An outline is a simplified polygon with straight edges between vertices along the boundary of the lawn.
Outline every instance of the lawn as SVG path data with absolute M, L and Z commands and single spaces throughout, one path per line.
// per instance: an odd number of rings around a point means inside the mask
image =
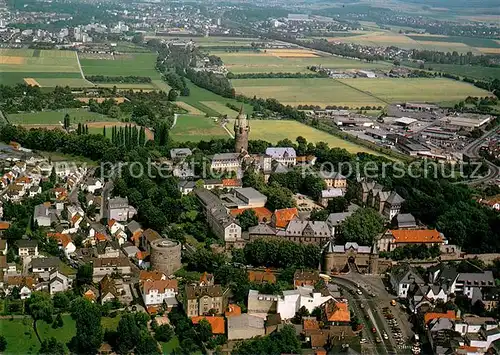
M 37 80 L 48 79 L 81 79 L 81 75 L 80 72 L 65 73 L 49 72 L 3 72 L 2 73 L 0 69 L 1 75 L 0 73 L 1 83 L 5 85 L 25 84 L 24 78 L 37 78 Z
M 179 96 L 177 102 L 184 102 L 197 109 L 211 116 L 216 117 L 220 115 L 219 112 L 203 104 L 202 102 L 219 102 L 224 105 L 227 103 L 230 103 L 236 106 L 240 107 L 241 103 L 235 100 L 236 99 L 225 98 L 210 91 L 199 87 L 188 81 L 187 80 L 187 84 L 190 90 L 190 96 Z M 253 111 L 253 107 L 248 104 L 243 104 L 244 110 L 249 116 Z M 235 111 L 235 117 L 237 114 Z
M 444 72 L 450 73 L 456 75 L 465 76 L 477 79 L 487 79 L 500 78 L 500 68 L 466 65 L 444 64 L 426 64 L 424 68 Z M 404 65 L 412 66 L 418 68 L 419 64 L 411 62 L 405 62 Z
M 228 70 L 234 73 L 247 73 L 290 72 L 294 73 L 298 72 L 311 73 L 306 66 L 313 66 L 322 65 L 323 67 L 337 69 L 364 69 L 387 68 L 391 67 L 389 63 L 381 62 L 370 63 L 358 60 L 342 58 L 333 56 L 321 56 L 305 53 L 301 53 L 297 50 L 290 50 L 288 54 L 284 51 L 274 52 L 271 50 L 259 52 L 245 52 L 231 53 L 212 51 L 211 53 L 221 57 Z
M 203 116 L 187 115 L 179 115 L 175 127 L 170 130 L 170 136 L 177 141 L 198 141 L 203 140 L 207 141 L 212 139 L 223 138 L 229 138 L 228 133 L 211 118 L 207 118 Z
M 52 87 L 61 86 L 66 87 L 64 86 L 75 87 L 93 87 L 94 85 L 90 82 L 80 77 L 78 78 L 42 78 L 34 77 L 37 83 L 42 87 Z
M 101 59 L 79 59 L 85 75 L 96 75 L 119 76 L 145 76 L 150 77 L 153 79 L 161 79 L 160 74 L 155 70 L 156 54 L 152 53 L 134 53 L 126 58 L 113 60 Z
M 32 320 L 29 316 L 25 318 L 16 318 L 12 320 L 5 318 L 0 319 L 0 324 L 1 334 L 5 336 L 7 340 L 7 347 L 6 354 L 18 354 L 37 353 L 40 345 L 34 332 Z M 62 328 L 53 329 L 51 325 L 41 321 L 37 322 L 37 329 L 42 340 L 52 337 L 65 344 L 73 337 L 76 332 L 75 322 L 69 314 L 62 316 L 64 324 Z M 121 316 L 114 317 L 116 318 L 103 317 L 101 322 L 104 329 L 116 329 Z
M 179 339 L 175 336 L 168 342 L 160 342 L 163 354 L 171 354 L 175 348 L 179 347 Z
M 111 88 L 116 87 L 117 89 L 130 90 L 128 89 L 139 90 L 146 90 L 144 91 L 158 90 L 159 88 L 153 84 L 143 83 L 135 83 L 137 84 L 131 83 L 96 83 L 95 85 L 98 87 L 107 88 Z
M 328 143 L 329 147 L 336 147 L 343 148 L 351 153 L 366 152 L 379 155 L 381 155 L 368 149 L 311 127 L 303 124 L 297 121 L 283 120 L 251 120 L 249 121 L 250 125 L 250 133 L 249 138 L 253 140 L 259 140 L 259 139 L 274 143 L 287 138 L 293 141 L 295 141 L 298 136 L 302 136 L 309 142 L 317 143 L 318 142 L 324 142 Z M 230 121 L 227 127 L 232 127 L 234 121 Z
M 470 84 L 443 78 L 422 78 L 400 79 L 379 78 L 373 79 L 358 78 L 356 79 L 339 79 L 338 81 L 354 87 L 359 90 L 369 93 L 383 100 L 393 103 L 398 103 L 410 101 L 415 102 L 432 102 L 437 103 L 443 101 L 448 101 L 464 99 L 468 96 L 486 96 L 491 94 Z
M 263 98 L 275 98 L 283 104 L 295 106 L 302 104 L 317 105 L 323 107 L 328 105 L 347 106 L 351 108 L 357 108 L 363 106 L 385 106 L 385 103 L 377 98 L 345 85 L 338 81 L 327 78 L 315 78 L 311 79 L 241 79 L 231 80 L 236 92 L 249 97 L 257 96 Z
M 63 121 L 65 114 L 69 114 L 72 124 L 87 122 L 109 121 L 111 118 L 98 113 L 88 111 L 82 108 L 80 109 L 63 109 L 51 111 L 34 112 L 14 114 L 8 114 L 7 117 L 10 123 L 15 124 L 43 125 L 43 124 L 52 125 L 56 125 Z

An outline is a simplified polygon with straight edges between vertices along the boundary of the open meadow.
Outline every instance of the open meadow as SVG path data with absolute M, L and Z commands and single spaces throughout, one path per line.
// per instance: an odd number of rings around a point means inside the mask
M 180 142 L 189 141 L 199 141 L 203 140 L 208 141 L 212 139 L 225 138 L 229 138 L 229 134 L 216 122 L 211 118 L 195 115 L 179 115 L 176 123 L 169 133 L 173 139 Z
M 239 79 L 231 80 L 236 92 L 249 97 L 274 98 L 286 105 L 296 106 L 300 104 L 317 105 L 323 107 L 328 105 L 347 106 L 351 108 L 355 108 L 363 106 L 385 106 L 386 103 L 379 99 L 361 91 L 355 89 L 335 80 L 327 78 L 295 79 L 282 78 L 276 79 Z
M 150 77 L 153 79 L 161 79 L 160 73 L 155 70 L 156 54 L 152 53 L 136 53 L 115 59 L 84 59 L 80 58 L 80 62 L 85 76 L 86 75 L 123 76 L 143 76 Z
M 398 103 L 410 101 L 415 102 L 425 102 L 438 103 L 442 101 L 460 100 L 464 99 L 468 96 L 486 96 L 491 95 L 490 93 L 467 83 L 444 78 L 413 78 L 409 79 L 383 78 L 370 79 L 366 78 L 358 78 L 354 79 L 339 79 L 338 81 L 348 85 L 358 90 L 372 95 L 390 103 Z
M 0 319 L 0 324 L 1 334 L 7 339 L 7 345 L 6 354 L 11 354 L 16 353 L 20 354 L 37 353 L 40 347 L 40 344 L 33 329 L 33 321 L 31 317 L 17 318 L 12 319 L 4 318 Z M 76 326 L 75 322 L 70 315 L 62 315 L 64 326 L 58 329 L 53 329 L 51 325 L 41 321 L 37 322 L 37 329 L 41 339 L 44 340 L 54 336 L 60 342 L 66 345 L 76 333 Z M 119 316 L 113 318 L 103 317 L 101 321 L 104 329 L 115 330 L 121 317 Z
M 309 66 L 316 66 L 320 65 L 326 68 L 343 70 L 350 69 L 366 69 L 389 68 L 391 64 L 383 62 L 370 63 L 359 60 L 342 58 L 334 56 L 322 56 L 313 51 L 298 49 L 289 49 L 279 50 L 267 49 L 259 52 L 253 51 L 225 52 L 219 51 L 211 51 L 211 53 L 220 57 L 229 71 L 236 74 L 241 73 L 268 73 L 272 72 L 277 73 L 295 73 L 299 72 L 306 73 L 312 73 L 306 68 Z

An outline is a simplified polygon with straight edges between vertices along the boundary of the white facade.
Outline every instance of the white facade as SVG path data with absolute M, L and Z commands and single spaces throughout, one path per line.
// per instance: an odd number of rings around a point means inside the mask
M 224 240 L 227 241 L 231 242 L 233 241 L 240 240 L 242 231 L 241 232 L 241 227 L 237 224 L 233 222 L 225 227 L 224 232 Z
M 177 284 L 176 280 L 161 280 L 151 281 L 149 280 L 144 282 L 142 289 L 143 301 L 146 306 L 155 305 L 159 305 L 163 303 L 166 299 L 175 299 L 177 292 Z
M 290 319 L 294 317 L 296 313 L 301 307 L 305 307 L 311 313 L 315 308 L 320 306 L 332 298 L 332 296 L 322 296 L 320 292 L 314 292 L 314 288 L 310 286 L 299 286 L 296 290 L 284 291 L 282 296 L 278 298 L 277 309 L 277 313 L 279 313 L 282 319 Z
M 266 155 L 270 156 L 274 160 L 282 164 L 282 165 L 290 167 L 296 165 L 296 152 L 294 148 L 290 147 L 277 147 L 273 148 L 266 148 Z
M 58 292 L 63 292 L 68 290 L 70 286 L 70 281 L 68 277 L 56 271 L 56 272 L 51 273 L 49 277 L 49 291 L 51 295 L 53 295 Z

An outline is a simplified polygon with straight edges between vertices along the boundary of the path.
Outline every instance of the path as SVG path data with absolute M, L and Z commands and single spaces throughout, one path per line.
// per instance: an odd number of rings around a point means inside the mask
M 83 79 L 90 84 L 90 85 L 95 86 L 94 83 L 93 83 L 86 79 L 80 62 L 78 52 L 75 52 L 76 57 L 78 65 L 81 75 L 82 79 Z
M 226 124 L 223 124 L 222 126 L 224 129 L 232 139 L 234 139 L 234 135 L 227 129 Z
M 177 122 L 178 115 L 176 112 L 174 115 L 174 120 L 172 125 L 171 128 L 172 129 L 174 128 Z

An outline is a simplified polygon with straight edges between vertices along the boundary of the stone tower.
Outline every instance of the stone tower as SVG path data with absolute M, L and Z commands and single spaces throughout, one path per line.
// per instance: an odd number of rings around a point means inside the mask
M 249 151 L 248 150 L 248 138 L 250 127 L 248 122 L 247 115 L 243 113 L 243 107 L 242 105 L 234 125 L 235 139 L 235 153 L 245 152 Z

